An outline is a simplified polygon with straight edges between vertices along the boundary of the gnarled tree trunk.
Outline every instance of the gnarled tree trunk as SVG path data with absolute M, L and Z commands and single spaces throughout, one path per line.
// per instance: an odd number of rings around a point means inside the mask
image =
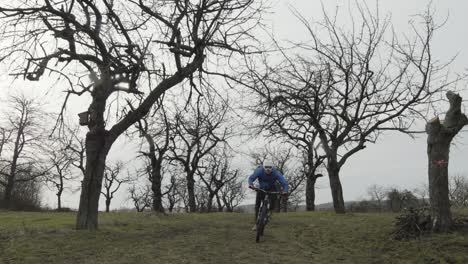
M 327 169 L 329 177 L 330 185 L 333 201 L 334 208 L 336 213 L 340 214 L 344 214 L 345 212 L 345 208 L 343 196 L 342 186 L 339 177 L 339 173 L 340 169 L 337 164 L 333 163 L 329 163 L 327 167 Z
M 312 139 L 308 144 L 307 153 L 307 160 L 306 181 L 306 211 L 315 211 L 315 185 L 318 178 L 323 176 L 322 174 L 316 173 L 319 166 L 323 165 L 324 156 L 318 156 L 317 151 L 317 147 L 314 146 L 314 142 L 316 141 L 317 133 L 314 133 Z
M 154 141 L 150 134 L 144 132 L 144 135 L 148 143 L 149 147 L 149 151 L 148 155 L 150 160 L 151 166 L 151 171 L 150 173 L 151 177 L 150 182 L 151 180 L 151 189 L 153 193 L 152 206 L 153 211 L 161 213 L 164 213 L 164 208 L 162 202 L 162 194 L 161 187 L 162 177 L 161 172 L 162 166 L 162 162 L 163 156 L 162 158 L 161 153 L 158 159 L 156 156 L 156 146 Z
M 215 193 L 211 192 L 210 192 L 208 197 L 207 208 L 207 213 L 211 213 L 212 211 L 213 206 L 213 202 L 215 195 Z
M 158 163 L 157 165 L 152 168 L 152 173 L 151 171 L 153 181 L 151 183 L 151 187 L 153 194 L 153 201 L 152 208 L 155 212 L 164 213 L 165 211 L 162 201 L 162 194 L 161 187 L 162 185 L 161 164 Z
M 188 208 L 190 213 L 196 212 L 197 208 L 196 204 L 195 191 L 195 186 L 194 173 L 192 172 L 188 173 L 187 174 L 187 184 L 188 204 Z
M 468 122 L 467 117 L 461 113 L 461 103 L 462 99 L 459 95 L 449 91 L 446 95 L 449 100 L 450 107 L 446 114 L 445 120 L 441 123 L 438 117 L 431 120 L 426 124 L 426 131 L 428 135 L 427 143 L 429 188 L 429 192 L 433 231 L 438 232 L 445 232 L 449 230 L 452 224 L 452 218 L 450 210 L 449 192 L 448 185 L 448 168 L 450 144 L 453 138 Z
M 19 126 L 17 133 L 14 147 L 13 151 L 13 155 L 10 167 L 10 173 L 8 174 L 7 181 L 4 192 L 4 204 L 7 209 L 11 208 L 12 204 L 14 185 L 15 185 L 17 169 L 19 156 L 23 148 L 24 144 L 24 134 L 25 120 L 24 120 L 25 113 L 22 113 L 20 121 L 18 122 Z
M 105 212 L 108 212 L 106 213 L 110 212 L 110 209 L 111 199 L 109 199 L 107 198 L 105 202 L 106 207 Z
M 97 229 L 98 225 L 98 214 L 99 198 L 101 193 L 101 189 L 105 168 L 106 158 L 111 144 L 105 144 L 108 142 L 107 133 L 103 128 L 88 132 L 86 139 L 86 168 L 84 178 L 82 182 L 82 185 L 79 208 L 77 217 L 76 228 L 79 229 Z
M 96 87 L 96 94 L 89 108 L 89 124 L 88 122 L 89 131 L 86 136 L 85 144 L 86 148 L 86 164 L 84 177 L 81 186 L 81 191 L 79 207 L 76 224 L 76 229 L 97 229 L 98 225 L 98 214 L 99 200 L 104 174 L 107 155 L 113 142 L 110 139 L 109 132 L 105 129 L 104 114 L 106 104 L 105 91 L 110 82 L 110 78 L 105 76 L 99 86 Z
M 216 198 L 218 209 L 217 207 L 218 212 L 223 212 L 224 206 L 221 201 L 221 199 L 219 195 L 220 194 L 216 194 Z
M 317 178 L 315 175 L 308 175 L 306 179 L 306 210 L 309 211 L 314 211 L 315 209 L 315 185 Z
M 62 209 L 61 196 L 63 192 L 63 189 L 65 188 L 62 187 L 61 186 L 56 194 L 57 198 L 57 210 L 61 211 L 60 210 Z

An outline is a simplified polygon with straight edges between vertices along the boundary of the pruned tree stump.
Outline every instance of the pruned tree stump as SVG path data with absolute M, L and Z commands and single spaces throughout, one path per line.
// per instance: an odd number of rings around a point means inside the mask
M 428 135 L 427 143 L 428 165 L 429 187 L 429 192 L 432 221 L 432 229 L 436 232 L 445 232 L 449 230 L 452 224 L 452 218 L 450 208 L 448 182 L 448 173 L 449 153 L 451 142 L 454 137 L 468 122 L 468 118 L 461 111 L 461 103 L 462 99 L 459 95 L 449 91 L 446 95 L 450 103 L 450 107 L 446 114 L 445 119 L 442 123 L 438 116 L 430 120 L 426 125 L 426 131 Z

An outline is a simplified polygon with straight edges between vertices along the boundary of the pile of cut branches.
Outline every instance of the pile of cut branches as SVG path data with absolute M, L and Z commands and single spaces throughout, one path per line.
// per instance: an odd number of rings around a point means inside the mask
M 395 218 L 395 224 L 396 228 L 391 234 L 392 238 L 398 240 L 408 240 L 418 238 L 422 235 L 431 231 L 432 224 L 431 219 L 430 210 L 426 206 L 421 208 L 413 208 L 405 209 L 403 213 Z
M 453 222 L 453 229 L 456 230 L 468 230 L 468 216 L 464 215 L 458 215 L 454 217 Z

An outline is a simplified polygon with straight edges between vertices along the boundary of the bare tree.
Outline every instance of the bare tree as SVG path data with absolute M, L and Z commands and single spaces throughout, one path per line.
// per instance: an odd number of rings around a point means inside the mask
M 185 173 L 187 186 L 188 202 L 190 212 L 196 212 L 195 182 L 196 182 L 195 176 L 203 159 L 213 151 L 218 144 L 225 142 L 231 133 L 225 125 L 228 111 L 228 103 L 217 103 L 214 97 L 210 96 L 198 96 L 195 102 L 190 102 L 186 105 L 189 110 L 185 112 L 179 110 L 176 115 L 174 127 L 174 137 L 172 138 L 173 146 L 171 149 L 172 155 L 171 159 L 178 162 L 183 168 Z
M 122 184 L 132 181 L 131 177 L 127 175 L 127 176 L 123 178 L 119 177 L 124 167 L 123 162 L 119 161 L 114 164 L 108 165 L 104 173 L 104 191 L 101 193 L 104 195 L 106 207 L 106 212 L 110 212 L 110 205 L 115 193 L 119 190 Z
M 270 156 L 268 149 L 268 147 L 265 147 L 263 148 L 252 150 L 248 154 L 251 159 L 251 164 L 256 167 L 260 166 L 264 165 L 263 164 Z
M 386 197 L 388 192 L 385 187 L 377 185 L 378 184 L 372 184 L 367 188 L 367 192 L 370 197 L 372 201 L 376 201 L 380 211 L 383 207 L 382 202 Z
M 1 159 L 4 147 L 6 147 L 6 146 L 10 139 L 13 133 L 13 130 L 7 130 L 6 128 L 0 127 L 1 134 L 0 145 L 0 159 Z
M 12 130 L 8 130 L 1 126 L 0 130 L 1 130 L 0 151 L 0 167 L 1 171 L 4 171 L 7 167 L 7 163 L 2 156 L 4 148 L 7 147 L 7 143 L 8 144 L 13 132 L 15 132 Z M 4 190 L 6 185 L 4 181 L 2 181 L 5 175 L 1 174 L 0 187 L 0 200 L 2 200 L 3 199 L 5 190 Z M 0 201 L 0 207 L 5 207 L 4 203 Z
M 47 183 L 51 184 L 56 191 L 57 201 L 57 210 L 61 211 L 62 207 L 62 196 L 65 189 L 70 188 L 66 186 L 69 182 L 77 179 L 77 175 L 71 171 L 71 166 L 73 160 L 68 154 L 65 150 L 66 146 L 62 145 L 63 141 L 54 137 L 52 138 L 53 142 L 45 146 L 46 157 L 47 155 L 47 161 L 52 169 L 48 172 L 45 179 Z
M 9 208 L 15 210 L 28 211 L 37 211 L 42 209 L 41 201 L 42 195 L 41 188 L 43 180 L 39 178 L 36 178 L 32 180 L 22 181 L 18 181 L 15 185 L 12 195 L 12 201 L 14 201 L 13 207 Z M 16 176 L 20 179 L 24 179 L 30 177 L 28 176 L 35 173 L 24 171 Z M 26 174 L 23 176 L 22 174 Z
M 265 160 L 270 160 L 273 162 L 277 169 L 282 172 L 285 167 L 291 156 L 291 149 L 286 147 L 282 147 L 280 146 L 276 147 L 272 146 L 276 143 L 269 143 L 271 144 L 250 151 L 249 156 L 251 160 L 251 164 L 255 166 L 262 166 Z
M 13 206 L 12 202 L 15 185 L 19 182 L 24 182 L 34 180 L 37 178 L 45 176 L 49 168 L 45 167 L 41 161 L 41 155 L 38 155 L 39 146 L 43 138 L 41 119 L 43 114 L 37 101 L 26 97 L 22 95 L 10 97 L 10 102 L 8 108 L 4 110 L 8 118 L 5 122 L 3 130 L 2 147 L 2 156 L 0 172 L 0 183 L 4 188 L 4 202 L 3 207 L 8 208 Z M 11 141 L 7 139 L 11 136 Z
M 446 80 L 445 64 L 440 65 L 432 56 L 431 44 L 432 38 L 439 27 L 433 20 L 430 11 L 418 18 L 422 19 L 422 24 L 410 23 L 414 32 L 414 39 L 407 38 L 403 41 L 399 41 L 395 33 L 388 30 L 390 23 L 389 17 L 381 18 L 377 10 L 374 15 L 369 7 L 357 4 L 358 17 L 352 17 L 349 30 L 339 26 L 337 19 L 338 15 L 331 17 L 324 10 L 324 20 L 312 25 L 297 12 L 296 15 L 304 25 L 311 37 L 311 41 L 295 45 L 300 54 L 294 56 L 282 51 L 283 61 L 278 65 L 266 64 L 263 69 L 248 62 L 251 70 L 243 76 L 241 82 L 256 91 L 260 104 L 273 113 L 288 113 L 288 117 L 301 125 L 303 130 L 317 130 L 320 147 L 324 152 L 335 212 L 344 214 L 345 210 L 340 174 L 341 169 L 351 156 L 365 148 L 367 143 L 375 143 L 384 131 L 397 131 L 410 134 L 414 122 L 427 107 L 435 93 L 439 92 L 452 82 Z M 424 29 L 419 29 L 418 25 L 423 25 Z
M 155 113 L 149 115 L 137 122 L 137 128 L 140 134 L 140 136 L 144 138 L 148 146 L 148 151 L 141 151 L 142 155 L 147 158 L 149 162 L 148 169 L 148 177 L 151 184 L 151 188 L 153 192 L 153 196 L 152 201 L 153 201 L 152 208 L 154 211 L 164 213 L 162 188 L 163 170 L 163 163 L 167 158 L 167 153 L 170 145 L 171 127 L 166 111 L 161 103 L 158 108 L 154 109 Z
M 306 188 L 311 187 L 308 185 L 304 187 L 304 182 L 306 179 L 306 173 L 303 172 L 307 170 L 307 166 L 304 161 L 300 166 L 295 167 L 288 172 L 287 177 L 288 182 L 289 186 L 289 193 L 288 198 L 283 202 L 287 202 L 287 207 L 286 205 L 287 210 L 291 210 L 296 211 L 300 204 L 304 202 L 304 197 L 307 202 L 308 197 L 306 193 L 305 197 L 304 195 L 306 191 Z M 306 209 L 311 211 L 315 210 L 315 205 L 314 202 L 312 208 L 307 207 L 306 203 Z M 315 195 L 315 189 L 314 192 Z
M 63 147 L 64 146 L 63 150 L 67 155 L 68 159 L 70 159 L 72 166 L 79 170 L 82 175 L 86 175 L 85 160 L 86 162 L 86 149 L 85 140 L 79 137 L 79 127 L 72 128 L 68 125 L 64 125 L 62 130 L 59 132 L 58 139 Z
M 187 184 L 187 178 L 185 177 L 181 178 L 177 178 L 175 182 L 176 182 L 174 190 L 174 194 L 176 194 L 179 198 L 180 201 L 183 208 L 187 213 L 190 212 L 189 203 L 189 198 Z
M 167 203 L 166 209 L 167 208 L 169 212 L 173 212 L 174 209 L 177 204 L 179 204 L 182 198 L 179 194 L 177 190 L 177 180 L 175 175 L 171 175 L 169 184 L 166 185 L 163 194 L 166 197 Z
M 415 208 L 418 204 L 416 196 L 410 191 L 405 189 L 406 190 L 401 190 L 398 188 L 393 187 L 389 189 L 386 194 L 388 199 L 387 201 L 388 203 L 388 207 L 391 211 L 395 212 L 399 212 L 400 211 L 404 208 L 408 208 L 410 207 Z
M 221 200 L 219 193 L 223 186 L 237 178 L 238 170 L 232 169 L 231 162 L 232 157 L 228 155 L 227 151 L 227 145 L 221 150 L 214 151 L 210 153 L 205 165 L 203 165 L 204 169 L 201 169 L 199 166 L 198 173 L 201 180 L 205 185 L 206 190 L 208 193 L 206 211 L 210 213 L 213 209 L 213 201 L 215 197 L 217 202 L 218 207 L 218 211 L 222 211 L 224 206 Z
M 47 158 L 46 162 L 50 164 L 51 169 L 47 175 L 46 180 L 56 191 L 57 201 L 57 210 L 62 210 L 62 196 L 64 191 L 67 190 L 76 191 L 67 184 L 72 182 L 85 174 L 85 168 L 84 164 L 85 160 L 85 147 L 84 140 L 79 137 L 79 129 L 78 125 L 73 128 L 68 123 L 64 124 L 60 130 L 55 130 L 53 134 L 49 136 L 47 142 L 42 148 L 45 153 Z
M 424 183 L 426 184 L 422 184 L 421 186 L 414 189 L 413 192 L 414 193 L 420 198 L 423 206 L 428 206 L 429 204 L 429 203 L 426 199 L 428 198 L 429 192 L 429 188 L 428 184 Z
M 449 197 L 452 204 L 455 205 L 463 207 L 468 207 L 468 179 L 466 176 L 459 174 L 455 175 L 453 175 L 449 181 Z
M 220 195 L 221 199 L 223 202 L 227 212 L 234 212 L 235 208 L 240 204 L 245 197 L 246 193 L 246 191 L 244 187 L 245 183 L 244 184 L 244 179 L 240 179 L 238 178 L 235 180 L 233 180 L 226 183 L 220 190 Z
M 128 190 L 128 192 L 130 196 L 131 201 L 132 201 L 137 212 L 143 212 L 146 208 L 150 208 L 152 203 L 151 198 L 152 197 L 151 192 L 152 192 L 150 186 L 148 186 L 148 185 L 143 188 L 138 188 L 134 185 L 132 185 Z
M 208 191 L 205 185 L 199 182 L 196 182 L 194 190 L 195 198 L 195 202 L 196 206 L 195 211 L 202 212 L 207 212 L 207 209 L 209 201 L 209 196 Z M 190 212 L 195 212 L 191 210 L 190 210 Z
M 461 111 L 461 105 L 462 99 L 459 95 L 450 91 L 445 94 L 450 102 L 450 107 L 446 113 L 445 119 L 442 123 L 439 118 L 435 117 L 426 124 L 426 131 L 428 135 L 427 144 L 428 166 L 429 190 L 429 194 L 431 209 L 431 213 L 433 224 L 433 230 L 437 232 L 447 232 L 453 224 L 450 209 L 448 173 L 449 151 L 452 140 L 463 127 L 468 124 L 468 118 Z
M 263 1 L 244 0 L 232 1 L 205 0 L 198 2 L 181 0 L 167 1 L 119 1 L 103 0 L 99 1 L 79 0 L 69 2 L 46 0 L 27 0 L 19 2 L 12 2 L 9 7 L 0 7 L 0 19 L 4 27 L 2 38 L 4 44 L 0 56 L 8 59 L 14 75 L 33 81 L 45 78 L 47 72 L 68 82 L 70 87 L 62 108 L 64 110 L 71 95 L 91 95 L 91 102 L 86 112 L 81 113 L 82 123 L 88 126 L 89 131 L 86 137 L 86 173 L 82 183 L 82 189 L 76 225 L 77 229 L 96 229 L 98 225 L 98 204 L 107 156 L 112 145 L 120 135 L 149 112 L 152 105 L 168 90 L 187 80 L 192 80 L 196 71 L 214 64 L 204 63 L 246 52 L 253 47 L 251 31 L 261 18 Z M 121 111 L 111 98 L 117 94 L 128 99 L 143 98 L 133 111 Z M 106 121 L 106 109 L 117 119 Z M 149 88 L 147 93 L 142 92 L 145 87 Z

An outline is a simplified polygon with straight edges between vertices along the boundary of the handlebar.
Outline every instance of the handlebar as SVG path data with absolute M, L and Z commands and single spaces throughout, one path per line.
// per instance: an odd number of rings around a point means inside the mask
M 289 193 L 285 193 L 276 191 L 272 192 L 274 191 L 268 191 L 258 188 L 254 187 L 250 187 L 249 185 L 249 188 L 256 191 L 260 191 L 268 194 L 280 194 L 284 195 Z

